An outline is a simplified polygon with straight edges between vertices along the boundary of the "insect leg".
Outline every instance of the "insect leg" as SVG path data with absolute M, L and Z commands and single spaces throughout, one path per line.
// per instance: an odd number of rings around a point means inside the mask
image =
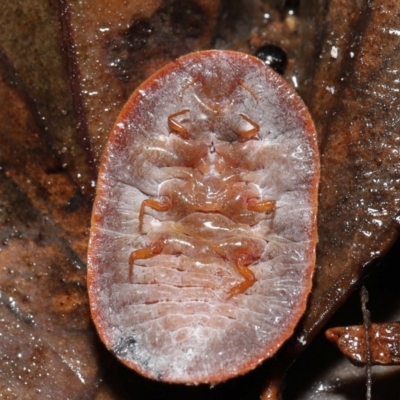
M 189 133 L 187 129 L 181 124 L 175 120 L 175 118 L 181 115 L 188 113 L 190 111 L 187 109 L 185 109 L 178 112 L 172 114 L 168 116 L 168 125 L 171 130 L 179 135 L 184 139 L 189 139 Z
M 260 130 L 259 125 L 254 121 L 250 118 L 244 114 L 240 113 L 240 115 L 245 121 L 249 123 L 253 127 L 248 130 L 241 132 L 238 133 L 238 141 L 240 142 L 244 142 L 250 139 L 256 135 Z
M 276 202 L 273 200 L 261 200 L 253 198 L 252 198 L 248 200 L 247 205 L 248 210 L 263 213 L 269 213 L 274 211 Z
M 245 279 L 243 282 L 236 285 L 231 288 L 228 293 L 228 299 L 229 299 L 238 294 L 243 293 L 257 281 L 254 274 L 248 267 L 255 259 L 251 256 L 245 253 L 238 256 L 235 260 L 235 266 L 238 271 Z
M 162 249 L 162 246 L 160 242 L 155 242 L 151 244 L 148 247 L 132 251 L 129 257 L 129 280 L 131 280 L 133 275 L 133 268 L 135 260 L 142 259 L 147 259 L 161 253 Z
M 141 205 L 139 215 L 139 231 L 142 231 L 143 220 L 144 216 L 145 207 L 149 207 L 158 211 L 168 211 L 171 207 L 171 200 L 168 198 L 164 198 L 160 200 L 150 199 L 148 199 L 144 200 Z

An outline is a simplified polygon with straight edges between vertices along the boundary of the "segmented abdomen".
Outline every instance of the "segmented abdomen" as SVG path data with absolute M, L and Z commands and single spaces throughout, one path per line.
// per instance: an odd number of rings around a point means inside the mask
M 274 353 L 291 334 L 305 307 L 315 261 L 317 188 L 319 175 L 318 155 L 314 127 L 302 102 L 281 78 L 255 59 L 239 53 L 211 51 L 187 56 L 166 67 L 147 81 L 134 93 L 119 117 L 110 138 L 101 168 L 93 217 L 89 255 L 89 290 L 93 317 L 103 341 L 123 362 L 147 376 L 168 381 L 190 383 L 217 382 L 247 371 Z

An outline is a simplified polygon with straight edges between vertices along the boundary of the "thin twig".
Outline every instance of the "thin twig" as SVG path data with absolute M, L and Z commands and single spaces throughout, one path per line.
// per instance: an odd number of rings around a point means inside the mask
M 366 374 L 366 382 L 367 386 L 366 395 L 366 400 L 371 400 L 371 388 L 372 384 L 371 365 L 371 360 L 370 337 L 370 325 L 371 327 L 370 313 L 365 304 L 368 302 L 368 292 L 364 285 L 361 289 L 361 301 L 363 317 L 363 323 L 365 334 L 365 352 L 366 362 L 365 366 Z

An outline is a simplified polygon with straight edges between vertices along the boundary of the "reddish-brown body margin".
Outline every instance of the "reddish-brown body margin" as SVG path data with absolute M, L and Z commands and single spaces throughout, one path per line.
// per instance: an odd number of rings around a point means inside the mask
M 88 286 L 92 316 L 100 336 L 106 347 L 114 352 L 123 363 L 147 377 L 171 382 L 193 384 L 208 382 L 216 383 L 247 372 L 255 367 L 265 359 L 271 357 L 292 334 L 296 325 L 306 308 L 308 294 L 311 290 L 313 273 L 315 264 L 315 248 L 317 241 L 316 217 L 319 175 L 319 157 L 315 129 L 311 118 L 303 103 L 292 88 L 279 76 L 265 67 L 260 60 L 240 53 L 225 51 L 215 51 L 211 50 L 187 55 L 166 66 L 145 81 L 132 95 L 121 112 L 115 124 L 102 160 L 97 187 L 97 194 L 92 219 L 91 241 L 89 251 Z M 133 335 L 124 342 L 117 342 L 113 334 L 113 324 L 108 321 L 113 316 L 108 316 L 105 306 L 108 302 L 101 297 L 105 294 L 101 276 L 112 273 L 107 270 L 113 267 L 115 248 L 108 257 L 104 249 L 106 241 L 98 232 L 99 227 L 108 225 L 106 221 L 110 214 L 118 212 L 105 199 L 117 200 L 110 195 L 112 191 L 111 187 L 118 184 L 107 180 L 111 176 L 116 176 L 112 160 L 121 153 L 126 154 L 124 149 L 131 145 L 132 137 L 126 133 L 129 124 L 133 114 L 140 112 L 147 115 L 153 114 L 156 119 L 156 114 L 143 109 L 146 97 L 143 93 L 156 93 L 160 91 L 165 79 L 173 75 L 183 74 L 187 64 L 201 65 L 206 60 L 206 65 L 212 59 L 217 60 L 220 56 L 229 62 L 238 63 L 243 70 L 252 68 L 267 76 L 266 81 L 276 88 L 274 102 L 282 102 L 287 109 L 289 122 L 282 122 L 290 125 L 292 119 L 296 119 L 301 126 L 304 137 L 300 146 L 307 146 L 308 155 L 307 162 L 314 168 L 306 180 L 308 197 L 300 200 L 309 207 L 308 244 L 303 251 L 304 269 L 301 273 L 301 296 L 294 296 L 289 321 L 274 339 L 268 342 L 268 334 L 264 339 L 267 344 L 254 355 L 232 367 L 209 370 L 199 374 L 187 372 L 181 376 L 177 373 L 157 372 L 149 366 L 149 361 L 135 362 L 123 355 L 139 344 Z M 203 86 L 208 89 L 208 83 L 201 82 L 198 88 L 191 88 L 197 84 L 195 78 L 189 90 L 196 90 L 203 95 Z M 231 301 L 246 301 L 246 294 L 241 293 Z M 177 93 L 175 98 L 170 98 L 171 103 L 189 94 L 184 95 Z M 242 85 L 244 92 L 253 84 L 246 81 Z M 218 104 L 219 96 L 215 95 L 214 104 Z M 230 335 L 227 331 L 225 341 L 230 341 Z M 224 300 L 219 300 L 221 307 L 225 307 Z M 230 94 L 236 90 L 233 84 Z M 128 273 L 128 260 L 126 260 L 126 270 Z M 240 354 L 241 349 L 237 347 L 237 353 Z M 275 134 L 279 141 L 279 133 Z M 200 98 L 199 104 L 205 99 Z M 255 160 L 249 160 L 250 165 Z M 138 136 L 137 141 L 143 140 Z M 254 102 L 258 104 L 254 95 Z M 186 365 L 183 370 L 188 371 Z M 260 344 L 255 343 L 256 348 Z M 225 157 L 229 161 L 229 156 Z

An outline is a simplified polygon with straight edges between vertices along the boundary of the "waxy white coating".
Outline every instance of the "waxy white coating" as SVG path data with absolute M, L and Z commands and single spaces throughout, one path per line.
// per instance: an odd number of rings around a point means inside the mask
M 315 262 L 317 196 L 319 165 L 315 130 L 307 110 L 293 89 L 278 75 L 255 58 L 239 53 L 224 51 L 208 51 L 190 54 L 165 67 L 142 84 L 133 94 L 115 124 L 102 161 L 93 213 L 88 262 L 88 285 L 93 319 L 103 342 L 121 361 L 148 377 L 171 382 L 188 383 L 219 382 L 246 372 L 273 354 L 292 333 L 305 308 Z M 228 298 L 229 289 L 245 280 L 234 266 L 237 248 L 254 256 L 254 262 L 248 266 L 256 277 L 256 282 L 244 292 Z M 145 248 L 155 240 L 163 244 L 163 252 L 147 259 L 135 259 L 132 278 L 129 279 L 129 257 L 134 250 Z M 139 213 L 142 202 L 148 199 L 172 199 L 171 210 L 161 212 L 146 206 L 142 232 L 139 228 Z M 247 200 L 255 197 L 276 202 L 273 213 L 262 213 L 247 210 Z M 187 140 L 169 128 L 167 118 L 183 110 L 189 110 L 173 118 L 190 133 Z M 238 134 L 259 125 L 259 131 L 255 137 L 239 142 Z

